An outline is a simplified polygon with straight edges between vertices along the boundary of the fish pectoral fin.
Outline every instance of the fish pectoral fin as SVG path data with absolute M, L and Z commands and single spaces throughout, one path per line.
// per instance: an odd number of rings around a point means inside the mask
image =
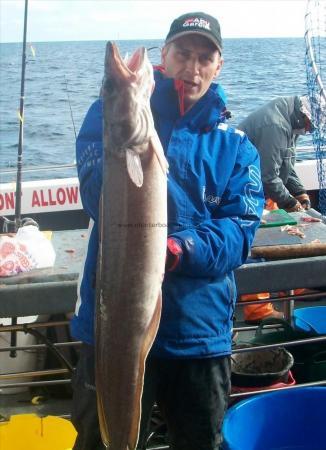
M 138 153 L 130 149 L 127 149 L 126 154 L 126 159 L 127 169 L 129 176 L 132 181 L 137 187 L 141 187 L 143 184 L 143 171 L 140 157 Z
M 169 165 L 167 160 L 165 156 L 163 148 L 157 133 L 155 133 L 150 139 L 150 144 L 154 153 L 158 159 L 160 165 L 165 176 L 168 173 L 169 169 Z

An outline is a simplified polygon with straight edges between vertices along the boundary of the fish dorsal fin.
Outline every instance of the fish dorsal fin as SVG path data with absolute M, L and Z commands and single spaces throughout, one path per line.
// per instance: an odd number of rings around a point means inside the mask
M 139 154 L 133 150 L 129 149 L 127 149 L 126 154 L 126 159 L 127 169 L 129 176 L 132 181 L 137 187 L 141 187 L 143 184 L 143 173 L 141 161 Z

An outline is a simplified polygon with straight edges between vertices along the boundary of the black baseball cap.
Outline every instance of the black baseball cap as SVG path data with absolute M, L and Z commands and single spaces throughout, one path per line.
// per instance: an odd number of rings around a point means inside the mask
M 192 33 L 204 36 L 210 40 L 218 49 L 221 54 L 222 52 L 222 40 L 219 22 L 217 19 L 205 13 L 201 12 L 195 12 L 191 13 L 187 13 L 179 17 L 172 22 L 169 32 L 166 38 L 165 44 L 167 44 L 182 36 Z

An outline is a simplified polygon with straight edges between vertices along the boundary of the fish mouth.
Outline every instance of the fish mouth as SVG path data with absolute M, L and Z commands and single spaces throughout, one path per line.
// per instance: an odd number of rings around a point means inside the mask
M 133 72 L 138 72 L 141 68 L 143 64 L 146 50 L 143 46 L 135 51 L 129 60 L 128 59 L 127 65 L 128 69 Z
M 108 42 L 107 45 L 105 61 L 106 70 L 106 74 L 109 78 L 113 78 L 118 82 L 125 82 L 129 83 L 135 81 L 137 78 L 137 74 L 141 69 L 143 65 L 146 51 L 144 47 L 139 48 L 135 51 L 131 57 L 127 62 L 123 60 L 120 54 L 119 50 L 117 46 L 114 42 Z

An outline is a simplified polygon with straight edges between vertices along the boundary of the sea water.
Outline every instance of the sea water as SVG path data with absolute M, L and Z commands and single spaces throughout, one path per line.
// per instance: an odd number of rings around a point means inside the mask
M 105 41 L 83 41 L 81 42 L 44 42 L 34 43 L 32 50 L 27 44 L 27 60 L 25 80 L 25 103 L 23 146 L 23 167 L 35 167 L 73 164 L 75 160 L 75 135 L 79 130 L 86 113 L 92 102 L 98 98 L 104 70 Z M 305 46 L 303 38 L 270 38 L 248 39 L 225 39 L 223 54 L 225 62 L 219 80 L 227 95 L 228 107 L 232 114 L 229 124 L 235 126 L 252 111 L 268 101 L 278 96 L 302 95 L 307 93 L 305 66 Z M 17 156 L 19 129 L 19 109 L 21 82 L 22 43 L 1 43 L 0 48 L 0 169 L 15 169 L 17 162 Z M 160 63 L 160 50 L 163 40 L 129 41 L 116 41 L 122 54 L 129 53 L 141 45 L 153 49 L 148 52 L 153 65 Z M 51 170 L 44 172 L 35 171 L 24 173 L 23 180 L 44 178 L 76 176 L 75 169 L 60 168 L 55 173 Z M 8 175 L 0 174 L 0 182 L 16 180 L 14 172 Z M 304 137 L 300 141 L 304 143 L 308 138 Z

